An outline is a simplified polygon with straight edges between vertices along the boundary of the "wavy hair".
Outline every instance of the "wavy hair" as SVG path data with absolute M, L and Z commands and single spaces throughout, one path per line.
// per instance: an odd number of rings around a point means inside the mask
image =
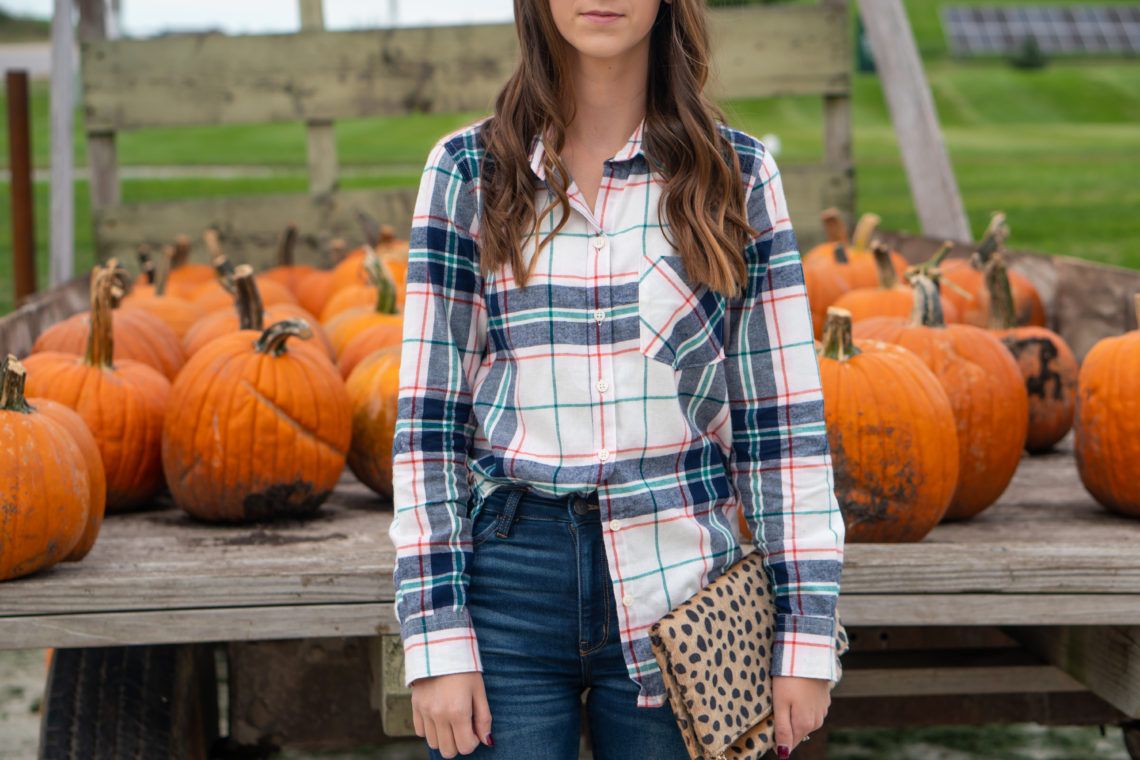
M 746 282 L 747 270 L 742 250 L 756 233 L 748 224 L 738 158 L 731 144 L 717 128 L 724 114 L 702 94 L 709 75 L 709 46 L 704 0 L 674 0 L 661 4 L 650 34 L 650 61 L 643 146 L 647 157 L 666 181 L 658 209 L 670 243 L 679 253 L 690 278 L 730 297 L 736 297 Z M 574 98 L 567 44 L 558 31 L 547 0 L 513 0 L 521 58 L 518 66 L 496 99 L 494 113 L 484 126 L 483 206 L 480 237 L 483 276 L 509 263 L 517 285 L 524 288 L 532 270 L 525 266 L 520 241 L 539 234 L 541 220 L 558 209 L 562 212 L 555 228 L 538 242 L 538 252 L 569 220 L 568 172 L 560 156 L 568 124 L 573 120 Z M 554 197 L 543 209 L 536 208 L 537 180 L 528 164 L 531 141 L 538 134 L 544 135 L 546 183 Z

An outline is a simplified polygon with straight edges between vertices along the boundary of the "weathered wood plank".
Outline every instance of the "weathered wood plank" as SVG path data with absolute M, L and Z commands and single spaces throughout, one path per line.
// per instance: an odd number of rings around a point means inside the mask
M 834 691 L 834 697 L 868 697 L 959 694 L 1002 694 L 1026 692 L 1032 693 L 1085 691 L 1083 686 L 1060 669 L 1048 665 L 1025 665 L 1021 666 L 900 668 L 858 670 L 845 668 L 843 678 Z
M 338 162 L 335 123 L 328 119 L 310 119 L 306 125 L 307 149 L 307 160 L 309 172 L 309 193 L 315 195 L 330 193 L 337 189 Z M 322 0 L 300 0 L 301 31 L 314 32 L 324 30 L 323 5 Z
M 1133 719 L 1140 718 L 1140 626 L 1031 626 L 1019 626 L 1007 630 L 1011 636 L 1049 662 L 1068 673 L 1094 693 Z
M 4 317 L 0 317 L 0 358 L 10 353 L 21 358 L 29 354 L 36 338 L 49 326 L 89 308 L 89 273 L 64 285 L 30 297 L 22 307 Z
M 400 237 L 408 236 L 417 188 L 387 188 L 383 189 L 345 191 L 327 195 L 277 195 L 222 197 L 177 201 L 128 204 L 96 212 L 95 219 L 98 254 L 103 260 L 114 255 L 129 263 L 140 243 L 159 249 L 177 234 L 188 234 L 194 240 L 191 259 L 209 261 L 199 233 L 208 228 L 216 228 L 226 252 L 236 262 L 249 263 L 255 267 L 272 266 L 281 228 L 292 219 L 300 231 L 296 248 L 298 263 L 320 264 L 319 238 L 322 232 L 354 243 L 362 242 L 355 211 L 364 209 L 380 222 L 391 225 Z M 833 206 L 852 211 L 853 171 L 816 166 L 781 166 L 788 206 L 802 249 L 824 239 L 817 209 Z
M 517 62 L 517 40 L 514 25 L 498 25 L 331 32 L 232 37 L 210 35 L 142 40 L 94 41 L 82 45 L 85 110 L 89 133 L 146 127 L 317 120 L 416 112 L 487 111 Z M 787 7 L 718 9 L 710 14 L 719 83 L 712 92 L 725 98 L 762 97 L 787 94 L 842 94 L 850 91 L 850 47 L 845 20 L 827 8 L 799 5 Z
M 1098 697 L 1087 692 L 1062 692 L 1031 694 L 994 694 L 888 697 L 870 697 L 834 700 L 829 710 L 826 724 L 832 728 L 888 726 L 971 725 L 1033 722 L 1045 725 L 1091 725 L 1117 723 L 1126 717 Z
M 935 626 L 1047 624 L 1064 625 L 1140 625 L 1140 600 L 1135 593 L 1082 595 L 1023 593 L 979 593 L 966 589 L 959 593 L 925 594 L 848 592 L 846 582 L 838 604 L 840 619 L 847 625 L 872 626 Z

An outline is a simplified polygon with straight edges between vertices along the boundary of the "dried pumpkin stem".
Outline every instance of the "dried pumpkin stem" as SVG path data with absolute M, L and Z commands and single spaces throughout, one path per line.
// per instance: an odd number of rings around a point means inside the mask
M 212 264 L 217 275 L 219 284 L 231 294 L 236 296 L 234 284 L 235 271 L 235 267 L 224 254 L 219 254 L 213 258 Z
M 147 283 L 154 286 L 156 278 L 156 269 L 147 246 L 143 245 L 137 249 L 136 255 L 140 269 L 146 279 Z
M 381 232 L 380 225 L 370 214 L 358 209 L 356 212 L 356 219 L 363 235 L 364 242 L 369 245 L 379 245 L 381 241 Z
M 155 292 L 156 296 L 165 296 L 170 274 L 174 267 L 174 263 L 176 255 L 176 248 L 172 245 L 167 245 L 164 251 L 163 266 L 160 267 L 155 285 Z
M 998 251 L 1008 235 L 1009 230 L 1005 223 L 1005 214 L 999 211 L 994 213 L 980 243 L 971 260 L 975 268 L 982 269 L 994 253 Z
M 176 236 L 174 244 L 175 254 L 172 263 L 172 268 L 178 268 L 185 265 L 189 259 L 191 247 L 191 241 L 189 237 L 183 234 Z
M 382 249 L 391 246 L 395 239 L 395 231 L 393 227 L 385 224 L 380 226 L 379 231 L 379 235 L 376 246 Z
M 293 337 L 305 340 L 312 338 L 313 332 L 308 323 L 301 319 L 287 319 L 273 324 L 264 330 L 261 335 L 253 344 L 256 351 L 274 356 L 280 356 L 286 352 L 286 342 L 289 338 Z
M 382 314 L 397 314 L 396 293 L 396 287 L 393 279 L 390 274 L 387 266 L 379 256 L 371 249 L 365 256 L 364 267 L 371 283 L 377 288 L 378 294 L 376 312 Z
M 829 242 L 840 243 L 846 244 L 848 241 L 848 233 L 840 211 L 835 208 L 829 208 L 821 212 L 820 218 Z
M 17 412 L 26 414 L 35 411 L 27 404 L 24 393 L 26 378 L 26 370 L 14 355 L 9 354 L 0 368 L 0 410 Z
M 849 263 L 849 258 L 847 254 L 847 249 L 845 244 L 841 243 L 836 243 L 833 253 L 835 263 L 840 264 L 845 264 Z
M 869 212 L 863 214 L 858 221 L 855 229 L 852 235 L 852 247 L 858 250 L 868 250 L 873 235 L 882 219 L 877 215 Z
M 113 270 L 100 268 L 95 275 L 94 294 L 91 311 L 91 320 L 85 360 L 89 366 L 105 369 L 113 368 L 112 356 L 114 351 L 113 332 L 113 306 L 115 283 L 115 276 Z
M 278 266 L 293 266 L 294 262 L 294 251 L 298 233 L 296 222 L 289 222 L 280 240 L 277 255 L 277 260 Z
M 248 265 L 242 265 L 235 268 L 234 285 L 236 293 L 235 298 L 235 304 L 239 318 L 240 330 L 256 330 L 260 331 L 264 329 L 264 305 L 257 285 L 252 267 Z
M 909 322 L 910 326 L 945 327 L 944 317 L 938 284 L 934 279 L 920 271 L 913 276 L 912 281 L 914 296 L 914 305 Z
M 993 253 L 984 267 L 984 283 L 989 296 L 989 328 L 997 330 L 1014 328 L 1017 322 L 1016 313 L 1010 282 L 1003 258 L 1000 253 Z
M 875 259 L 880 288 L 886 290 L 890 290 L 898 287 L 898 277 L 888 248 L 879 241 L 872 242 L 872 252 Z
M 827 314 L 822 334 L 822 345 L 820 356 L 839 361 L 845 361 L 863 352 L 853 343 L 852 332 L 852 316 L 850 311 L 837 307 L 832 306 L 827 308 Z

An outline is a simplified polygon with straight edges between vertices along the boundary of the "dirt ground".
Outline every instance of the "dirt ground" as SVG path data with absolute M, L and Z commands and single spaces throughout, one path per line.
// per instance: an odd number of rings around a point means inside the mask
M 869 729 L 832 731 L 828 757 L 833 760 L 1052 760 L 1130 760 L 1124 748 L 1121 728 L 1106 726 L 1103 735 L 1099 727 L 1075 727 L 1053 728 L 1029 724 L 1022 725 L 912 729 Z M 0 651 L 0 760 L 36 760 L 39 729 L 39 707 L 43 692 L 44 650 Z M 349 751 L 316 753 L 287 750 L 274 756 L 273 760 L 419 760 L 428 756 L 421 743 L 412 742 L 399 745 L 382 747 L 362 747 Z

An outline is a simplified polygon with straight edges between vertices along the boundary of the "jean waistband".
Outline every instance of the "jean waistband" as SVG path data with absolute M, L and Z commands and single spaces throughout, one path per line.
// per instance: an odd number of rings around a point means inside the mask
M 507 499 L 514 492 L 521 492 L 521 498 L 537 506 L 547 506 L 564 510 L 569 508 L 575 513 L 580 515 L 599 510 L 599 502 L 597 490 L 586 494 L 576 493 L 558 497 L 553 497 L 540 493 L 525 485 L 504 485 L 496 489 L 488 499 Z

